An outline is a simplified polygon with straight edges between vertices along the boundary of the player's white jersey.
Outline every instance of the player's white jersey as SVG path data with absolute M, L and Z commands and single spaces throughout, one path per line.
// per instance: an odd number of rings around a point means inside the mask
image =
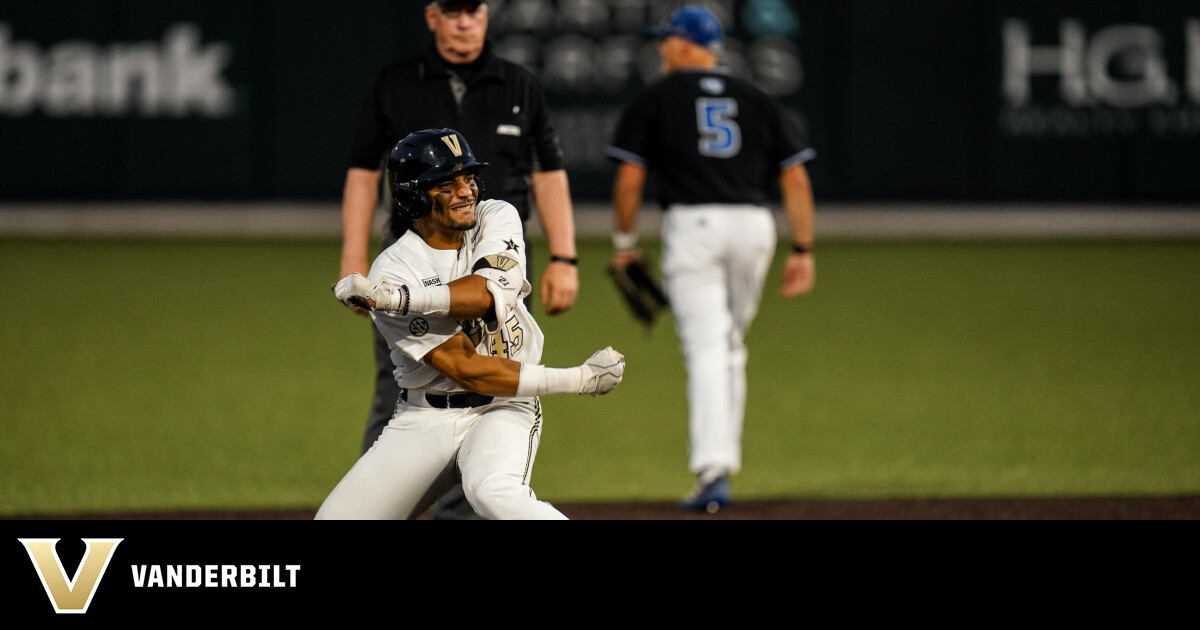
M 523 363 L 540 364 L 544 340 L 543 334 L 520 298 L 506 320 L 507 335 L 502 334 L 497 322 L 485 324 L 482 320 L 463 320 L 413 313 L 403 316 L 397 313 L 373 312 L 372 318 L 389 345 L 396 379 L 400 387 L 408 389 L 428 389 L 441 392 L 465 391 L 462 387 L 422 361 L 424 356 L 461 330 L 474 341 L 478 352 L 512 359 Z M 390 283 L 422 287 L 444 285 L 471 273 L 477 261 L 486 256 L 505 253 L 520 263 L 522 278 L 526 277 L 523 227 L 516 208 L 502 200 L 486 200 L 479 203 L 476 210 L 477 226 L 465 232 L 463 246 L 457 250 L 437 250 L 429 247 L 418 234 L 410 230 L 375 260 L 369 275 L 370 282 L 377 283 L 386 278 Z M 520 296 L 529 294 L 527 279 Z

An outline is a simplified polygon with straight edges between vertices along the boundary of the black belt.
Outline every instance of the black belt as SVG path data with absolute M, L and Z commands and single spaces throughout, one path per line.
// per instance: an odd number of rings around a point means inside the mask
M 435 408 L 466 408 L 486 405 L 493 402 L 495 397 L 471 392 L 443 395 L 426 393 L 423 398 L 429 406 Z M 407 390 L 401 390 L 401 399 L 407 401 L 409 396 Z

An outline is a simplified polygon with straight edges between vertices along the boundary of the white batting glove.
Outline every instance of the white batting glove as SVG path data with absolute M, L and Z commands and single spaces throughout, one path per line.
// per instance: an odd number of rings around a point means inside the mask
M 352 273 L 336 282 L 332 288 L 336 298 L 345 305 L 351 307 L 357 307 L 372 310 L 374 305 L 369 302 L 369 296 L 376 286 L 359 273 Z
M 623 355 L 610 346 L 593 354 L 582 366 L 583 376 L 580 394 L 590 394 L 594 396 L 606 394 L 614 390 L 622 380 L 625 367 L 625 360 Z
M 408 303 L 408 288 L 404 285 L 394 286 L 385 279 L 377 285 L 358 273 L 353 273 L 337 281 L 332 288 L 336 298 L 345 305 L 352 307 L 357 307 L 373 311 L 400 311 L 402 315 L 407 313 Z
M 375 304 L 374 310 L 381 311 L 398 312 L 402 315 L 406 315 L 409 310 L 409 288 L 402 284 L 397 287 L 384 278 L 370 294 L 370 298 Z

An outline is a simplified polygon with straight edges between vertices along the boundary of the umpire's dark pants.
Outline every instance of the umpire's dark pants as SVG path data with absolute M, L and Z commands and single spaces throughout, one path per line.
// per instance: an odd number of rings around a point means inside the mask
M 374 337 L 374 351 L 376 367 L 376 387 L 367 423 L 362 445 L 363 454 L 370 449 L 392 417 L 400 395 L 400 389 L 394 378 L 393 372 L 395 367 L 391 359 L 389 346 L 377 327 L 372 325 Z M 466 499 L 460 482 L 435 503 L 431 511 L 431 518 L 435 520 L 482 520 Z M 532 265 L 533 257 L 530 245 L 527 241 L 525 251 L 527 275 L 532 278 Z M 384 250 L 395 242 L 395 238 L 388 237 L 383 244 Z M 526 305 L 530 307 L 530 298 L 526 297 Z

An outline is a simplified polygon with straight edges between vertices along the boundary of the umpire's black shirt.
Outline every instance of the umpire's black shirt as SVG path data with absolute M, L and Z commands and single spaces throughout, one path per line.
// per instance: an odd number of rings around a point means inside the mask
M 529 215 L 529 175 L 533 170 L 547 171 L 563 169 L 562 153 L 549 116 L 540 84 L 535 76 L 520 66 L 496 56 L 489 41 L 479 58 L 471 64 L 454 65 L 441 58 L 432 42 L 422 54 L 383 68 L 378 74 L 361 110 L 353 139 L 349 162 L 351 167 L 379 170 L 382 160 L 400 139 L 415 131 L 433 128 L 453 128 L 464 135 L 477 159 L 490 164 L 479 175 L 485 183 L 484 198 L 501 199 L 515 205 L 524 221 Z M 453 84 L 458 84 L 462 101 L 456 101 Z

